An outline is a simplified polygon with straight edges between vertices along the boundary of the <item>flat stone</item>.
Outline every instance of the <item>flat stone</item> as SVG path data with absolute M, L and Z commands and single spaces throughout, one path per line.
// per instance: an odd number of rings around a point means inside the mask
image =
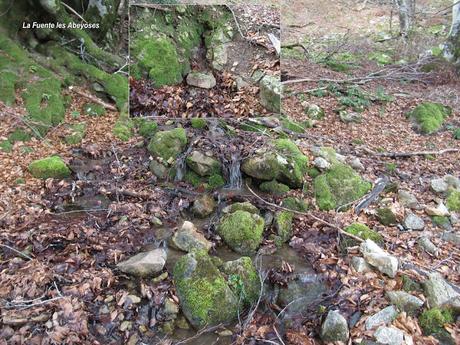
M 431 241 L 428 237 L 420 237 L 417 241 L 417 242 L 419 245 L 421 247 L 427 252 L 433 255 L 437 256 L 438 254 L 438 249 Z
M 414 195 L 409 192 L 405 190 L 402 190 L 398 191 L 398 196 L 399 202 L 403 205 L 401 206 L 407 207 L 413 209 L 418 209 L 420 205 L 417 199 Z
M 449 215 L 449 211 L 442 201 L 438 203 L 439 204 L 435 207 L 431 206 L 427 206 L 425 209 L 425 211 L 428 215 L 433 216 L 437 216 L 442 217 L 447 216 Z
M 395 277 L 398 269 L 398 262 L 397 258 L 389 254 L 377 245 L 376 243 L 369 239 L 368 239 L 361 244 L 360 249 L 367 263 L 377 268 L 381 272 L 391 277 Z
M 344 110 L 343 110 L 339 112 L 339 117 L 342 122 L 347 123 L 360 123 L 362 120 L 362 116 L 360 113 Z
M 442 240 L 453 243 L 457 245 L 460 245 L 460 235 L 458 232 L 450 231 L 445 231 L 442 235 Z
M 212 247 L 212 243 L 205 238 L 196 228 L 194 224 L 188 221 L 185 221 L 180 229 L 176 231 L 171 239 L 174 246 L 181 250 L 188 252 L 195 250 L 204 250 L 208 251 Z
M 212 214 L 216 206 L 216 202 L 212 196 L 208 194 L 205 194 L 200 196 L 195 200 L 191 209 L 194 215 L 200 218 L 205 218 L 211 214 Z
M 366 320 L 365 325 L 366 330 L 369 330 L 383 324 L 386 325 L 390 323 L 397 317 L 398 313 L 398 312 L 395 306 L 388 306 L 377 313 L 371 316 Z
M 331 165 L 327 160 L 322 157 L 316 157 L 313 162 L 315 167 L 321 170 L 325 170 L 329 169 Z
M 393 327 L 379 327 L 375 333 L 374 332 L 374 336 L 378 344 L 393 345 L 400 345 L 404 344 L 404 332 L 397 328 Z
M 352 157 L 352 158 L 348 160 L 348 164 L 355 170 L 357 171 L 361 171 L 365 170 L 365 168 L 363 164 L 361 163 L 360 159 L 356 157 Z
M 430 307 L 450 307 L 455 305 L 458 301 L 460 294 L 455 291 L 451 285 L 446 282 L 440 273 L 435 272 L 428 275 L 428 280 L 424 282 L 424 289 L 427 299 L 429 303 Z
M 210 89 L 214 87 L 216 84 L 216 80 L 212 73 L 208 72 L 207 73 L 199 72 L 192 72 L 187 75 L 186 81 L 188 85 L 206 89 Z
M 347 320 L 341 315 L 339 311 L 334 311 L 330 310 L 322 326 L 320 335 L 322 340 L 326 342 L 333 342 L 338 341 L 347 342 L 349 337 L 349 333 Z
M 260 102 L 267 110 L 278 113 L 280 112 L 281 94 L 282 86 L 280 77 L 276 76 L 266 75 L 260 82 Z
M 359 273 L 364 273 L 372 271 L 372 269 L 366 261 L 361 257 L 354 256 L 351 260 L 351 263 L 354 269 Z
M 141 252 L 125 261 L 121 262 L 117 264 L 117 268 L 121 271 L 125 273 L 130 274 L 137 276 L 144 277 L 152 275 L 159 272 L 163 269 L 166 262 L 167 256 L 166 252 L 163 248 L 159 248 L 146 252 Z
M 397 306 L 398 309 L 412 314 L 413 313 L 423 306 L 424 302 L 419 298 L 410 294 L 410 293 L 403 291 L 388 291 L 387 296 L 393 305 Z
M 209 176 L 215 173 L 219 173 L 221 169 L 221 163 L 214 158 L 206 155 L 200 152 L 195 150 L 188 156 L 186 160 L 188 167 L 201 176 Z
M 423 230 L 425 226 L 425 223 L 422 218 L 412 213 L 409 213 L 404 220 L 404 226 L 409 230 Z
M 435 178 L 437 179 L 432 179 L 430 182 L 431 189 L 435 192 L 438 193 L 446 193 L 449 187 L 448 183 L 443 179 L 445 178 Z

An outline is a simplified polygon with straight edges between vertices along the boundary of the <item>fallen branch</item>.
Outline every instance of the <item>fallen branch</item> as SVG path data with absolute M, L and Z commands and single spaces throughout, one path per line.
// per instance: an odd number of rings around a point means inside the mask
M 197 338 L 206 333 L 212 332 L 219 328 L 223 326 L 223 324 L 222 323 L 215 326 L 202 328 L 201 330 L 200 330 L 194 335 L 190 337 L 175 343 L 174 344 L 174 345 L 178 345 L 185 344 Z
M 232 14 L 235 24 L 240 35 L 243 39 L 247 39 L 245 35 L 243 34 L 240 26 L 235 13 L 234 14 L 234 10 L 228 5 L 225 5 L 225 6 Z
M 87 93 L 77 88 L 73 87 L 70 88 L 70 89 L 81 96 L 82 96 L 98 104 L 111 111 L 117 111 L 117 108 L 114 106 L 103 101 L 97 97 Z
M 130 3 L 129 6 L 133 6 L 145 8 L 153 9 L 166 12 L 170 12 L 171 10 L 165 6 L 153 4 L 145 3 Z
M 389 181 L 388 177 L 384 176 L 383 178 L 379 178 L 376 182 L 372 191 L 367 195 L 356 205 L 354 210 L 355 214 L 359 214 L 362 210 L 368 207 L 371 203 L 375 201 L 385 188 Z
M 414 156 L 436 155 L 443 155 L 441 154 L 460 152 L 460 149 L 458 149 L 450 148 L 437 151 L 426 151 L 404 152 L 388 152 L 378 153 L 371 150 L 365 147 L 364 151 L 373 155 L 377 156 L 395 158 L 402 158 Z
M 289 209 L 270 202 L 264 199 L 256 193 L 246 184 L 246 186 L 248 189 L 254 196 L 265 204 L 278 209 L 291 212 L 296 214 L 301 215 L 312 218 L 313 219 L 336 230 L 341 234 L 348 237 L 352 238 L 357 241 L 362 242 L 364 240 L 359 237 L 349 233 L 345 231 L 341 228 L 316 216 L 312 214 L 295 210 Z
M 33 258 L 26 254 L 14 248 L 7 245 L 3 244 L 0 243 L 0 247 L 1 246 L 10 250 L 20 255 L 29 260 L 33 260 Z

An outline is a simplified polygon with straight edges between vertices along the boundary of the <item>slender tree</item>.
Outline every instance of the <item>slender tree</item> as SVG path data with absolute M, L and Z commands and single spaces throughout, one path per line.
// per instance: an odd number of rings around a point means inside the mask
M 452 23 L 448 38 L 446 43 L 444 46 L 444 55 L 446 59 L 455 63 L 460 63 L 460 0 L 453 0 L 452 15 Z
M 398 8 L 399 15 L 400 29 L 400 33 L 403 37 L 407 37 L 412 29 L 415 16 L 415 0 L 394 0 Z

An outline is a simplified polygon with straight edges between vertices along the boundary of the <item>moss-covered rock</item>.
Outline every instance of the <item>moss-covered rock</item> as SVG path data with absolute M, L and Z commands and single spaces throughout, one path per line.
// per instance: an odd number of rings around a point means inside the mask
M 71 145 L 75 145 L 81 143 L 86 134 L 86 123 L 82 122 L 84 123 L 78 123 L 70 125 L 68 125 L 68 129 L 70 133 L 70 134 L 65 137 L 64 139 L 67 144 Z
M 449 192 L 449 195 L 446 201 L 446 204 L 449 210 L 452 211 L 460 211 L 460 191 L 456 190 L 453 190 Z
M 289 240 L 292 236 L 292 232 L 294 215 L 292 212 L 286 211 L 280 211 L 275 214 L 274 220 L 275 228 L 276 228 L 277 234 L 282 242 L 285 242 Z
M 240 210 L 238 210 L 232 213 L 224 215 L 220 221 L 217 230 L 219 234 L 227 244 L 235 251 L 242 254 L 253 254 L 259 246 L 261 242 L 264 228 L 264 219 L 256 214 L 252 214 L 248 212 Z
M 65 163 L 60 157 L 56 156 L 53 156 L 34 161 L 30 164 L 28 168 L 30 172 L 34 177 L 43 179 L 52 178 L 60 179 L 64 178 L 69 177 L 71 173 L 70 170 Z
M 397 224 L 397 220 L 396 216 L 393 211 L 389 208 L 380 208 L 378 209 L 377 210 L 377 217 L 379 221 L 382 225 L 389 226 Z
M 248 305 L 257 300 L 260 293 L 260 279 L 256 269 L 252 261 L 249 257 L 242 257 L 237 260 L 225 262 L 222 267 L 222 271 L 226 274 L 229 285 L 232 290 L 237 297 L 242 300 L 245 305 Z
M 153 136 L 148 146 L 149 152 L 155 157 L 160 158 L 166 162 L 171 159 L 175 159 L 182 151 L 185 147 L 187 143 L 187 138 L 185 130 L 182 128 L 176 128 L 171 130 L 158 132 Z
M 447 309 L 436 308 L 432 308 L 425 311 L 419 316 L 419 323 L 424 333 L 424 334 L 428 335 L 441 333 L 444 329 L 444 325 L 454 322 L 454 318 L 451 310 Z
M 193 171 L 187 171 L 184 178 L 186 182 L 190 183 L 193 187 L 197 187 L 201 185 L 203 182 L 202 178 L 197 174 Z
M 425 102 L 420 104 L 413 110 L 406 115 L 415 121 L 421 133 L 426 134 L 431 134 L 439 130 L 443 124 L 445 119 L 450 115 L 452 111 L 451 108 L 445 106 L 439 103 Z
M 238 299 L 227 283 L 224 277 L 214 264 L 213 260 L 209 257 L 205 251 L 199 251 L 190 253 L 181 257 L 176 264 L 174 268 L 173 274 L 177 292 L 182 310 L 185 316 L 194 327 L 200 328 L 230 321 L 236 318 L 238 309 Z
M 270 111 L 277 113 L 281 112 L 280 111 L 281 97 L 282 86 L 281 82 L 280 77 L 276 76 L 266 75 L 260 82 L 260 100 L 262 105 Z
M 225 184 L 225 180 L 222 175 L 218 174 L 214 174 L 210 176 L 208 180 L 208 189 L 212 190 L 220 188 L 224 186 Z
M 367 225 L 359 223 L 354 223 L 344 229 L 346 232 L 359 237 L 364 240 L 370 239 L 376 243 L 380 245 L 383 245 L 384 241 L 382 235 L 375 231 L 370 229 Z
M 211 176 L 216 174 L 220 174 L 221 170 L 221 163 L 216 159 L 210 156 L 204 154 L 199 151 L 194 150 L 186 159 L 187 166 L 200 176 Z
M 286 185 L 278 182 L 275 180 L 273 180 L 271 181 L 264 182 L 259 185 L 259 189 L 264 192 L 277 195 L 281 195 L 285 194 L 290 191 L 290 187 Z
M 132 121 L 129 119 L 120 118 L 115 124 L 112 131 L 115 137 L 123 141 L 128 141 L 133 135 L 133 126 L 134 128 Z
M 260 212 L 258 208 L 247 201 L 243 202 L 234 203 L 226 207 L 221 211 L 225 214 L 233 213 L 234 212 L 239 210 L 247 212 L 253 214 L 257 214 L 258 216 Z
M 281 206 L 288 209 L 300 212 L 304 212 L 308 211 L 308 204 L 302 199 L 297 198 L 293 197 L 288 197 L 282 200 Z
M 371 188 L 371 183 L 363 180 L 352 168 L 344 164 L 338 163 L 333 165 L 331 169 L 314 179 L 314 188 L 317 206 L 322 210 L 330 210 L 357 200 L 366 194 Z
M 296 188 L 301 187 L 305 173 L 307 169 L 308 159 L 298 148 L 293 142 L 288 139 L 278 139 L 273 142 L 274 150 L 259 153 L 254 156 L 249 158 L 244 161 L 241 168 L 243 172 L 250 176 L 258 179 L 267 181 L 274 180 L 284 183 L 291 187 Z
M 90 116 L 94 116 L 96 117 L 105 115 L 106 111 L 105 109 L 102 105 L 95 103 L 85 103 L 83 106 L 83 113 Z

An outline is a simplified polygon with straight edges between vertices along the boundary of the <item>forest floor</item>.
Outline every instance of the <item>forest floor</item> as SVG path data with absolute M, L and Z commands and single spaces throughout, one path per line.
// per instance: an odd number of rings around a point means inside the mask
M 460 81 L 455 71 L 441 62 L 435 70 L 426 73 L 421 67 L 433 61 L 420 59 L 421 54 L 441 44 L 449 22 L 440 10 L 449 6 L 449 2 L 418 2 L 419 22 L 415 33 L 408 41 L 383 35 L 398 31 L 398 21 L 390 6 L 369 2 L 364 6 L 348 1 L 322 3 L 298 0 L 284 7 L 282 20 L 283 46 L 301 43 L 296 48 L 284 49 L 282 57 L 282 73 L 286 88 L 283 103 L 283 112 L 299 121 L 307 119 L 306 106 L 316 104 L 325 110 L 325 119 L 318 120 L 300 141 L 307 154 L 316 146 L 327 146 L 346 156 L 358 157 L 365 169 L 360 173 L 372 182 L 385 175 L 401 189 L 407 190 L 414 194 L 422 205 L 431 205 L 440 196 L 430 189 L 430 180 L 450 174 L 458 176 L 460 152 L 435 155 L 411 155 L 407 157 L 385 157 L 384 153 L 408 153 L 459 148 L 458 140 L 454 139 L 452 129 L 460 126 Z M 341 268 L 340 279 L 344 285 L 334 302 L 338 310 L 343 311 L 357 304 L 364 315 L 371 314 L 389 304 L 384 291 L 401 289 L 403 273 L 424 281 L 423 272 L 441 272 L 452 284 L 459 284 L 459 244 L 441 240 L 444 230 L 429 220 L 423 212 L 418 211 L 426 220 L 425 232 L 401 231 L 397 226 L 383 226 L 377 221 L 375 209 L 372 205 L 357 216 L 353 210 L 323 214 L 322 218 L 329 217 L 334 224 L 344 225 L 356 222 L 366 224 L 384 236 L 387 250 L 397 256 L 404 263 L 411 263 L 416 269 L 402 269 L 401 276 L 393 279 L 374 273 L 358 274 L 350 268 L 350 258 L 328 248 L 323 251 L 324 261 L 333 260 Z M 409 71 L 417 73 L 417 80 L 406 82 L 383 77 L 364 81 L 360 80 L 354 85 L 368 95 L 376 95 L 379 91 L 391 96 L 391 100 L 371 102 L 359 113 L 363 116 L 359 123 L 346 123 L 340 119 L 337 109 L 342 107 L 341 98 L 353 84 L 340 81 L 363 77 L 380 70 L 384 72 L 396 67 L 401 59 L 410 65 Z M 417 105 L 425 101 L 439 102 L 452 107 L 454 113 L 438 133 L 428 136 L 419 134 L 405 115 Z M 393 325 L 412 335 L 415 344 L 437 343 L 433 338 L 423 336 L 415 318 L 401 314 Z M 438 256 L 428 254 L 417 245 L 417 238 L 429 234 L 439 250 Z M 360 320 L 351 331 L 352 340 L 357 341 L 373 334 L 364 328 L 364 323 Z M 312 248 L 307 246 L 309 235 L 300 223 L 298 228 L 299 246 L 308 254 Z M 392 192 L 385 194 L 401 218 L 406 211 Z M 386 54 L 390 60 L 380 65 L 374 57 Z M 344 94 L 329 92 L 332 84 Z M 458 322 L 456 328 L 448 330 L 458 339 Z M 345 63 L 344 71 L 337 71 L 338 63 Z M 307 82 L 291 83 L 307 77 Z M 458 223 L 452 230 L 458 233 Z M 302 329 L 308 335 L 309 326 Z M 318 11 L 318 6 L 324 6 L 323 11 Z

